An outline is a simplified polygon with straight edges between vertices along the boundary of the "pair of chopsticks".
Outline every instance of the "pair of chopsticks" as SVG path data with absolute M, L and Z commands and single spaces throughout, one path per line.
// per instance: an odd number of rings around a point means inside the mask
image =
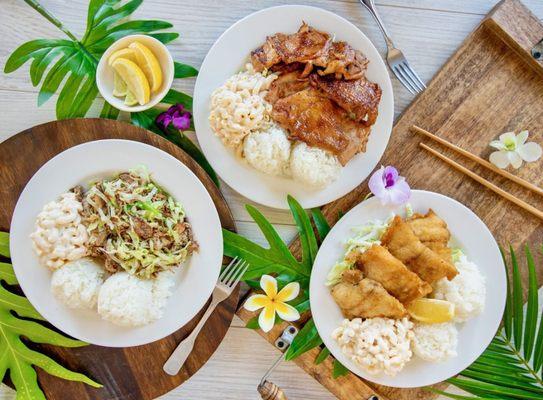
M 417 126 L 413 125 L 411 128 L 412 131 L 427 137 L 464 156 L 490 170 L 542 196 L 543 196 L 543 189 L 540 188 L 504 170 L 498 168 L 489 162 L 439 137 Z M 489 189 L 539 218 L 543 220 L 543 212 L 522 200 L 519 199 L 478 175 L 423 143 L 418 143 L 422 148 L 439 158 L 454 168 L 465 174 Z

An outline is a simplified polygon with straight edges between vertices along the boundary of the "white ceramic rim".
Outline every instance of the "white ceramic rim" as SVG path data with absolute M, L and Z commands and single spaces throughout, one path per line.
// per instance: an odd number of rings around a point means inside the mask
M 113 347 L 125 347 L 141 345 L 161 339 L 178 330 L 192 319 L 206 303 L 216 284 L 223 257 L 222 231 L 218 213 L 208 192 L 193 172 L 175 157 L 155 147 L 136 141 L 116 139 L 108 139 L 88 142 L 70 148 L 60 153 L 42 166 L 27 183 L 19 198 L 11 221 L 10 244 L 11 258 L 16 276 L 26 296 L 41 315 L 56 327 L 74 337 L 92 344 Z M 164 316 L 151 324 L 135 328 L 119 327 L 101 319 L 95 310 L 71 310 L 54 298 L 50 291 L 50 271 L 40 263 L 32 248 L 29 234 L 33 231 L 35 218 L 43 205 L 75 185 L 88 183 L 88 180 L 103 176 L 108 176 L 139 164 L 145 156 L 150 163 L 145 163 L 154 179 L 184 205 L 195 235 L 200 245 L 200 250 L 189 258 L 176 272 L 176 284 L 165 308 Z M 113 161 L 102 161 L 99 167 L 88 166 L 85 157 L 107 154 L 107 150 L 117 155 Z M 48 187 L 47 182 L 59 177 L 65 178 L 65 182 L 53 183 Z M 193 287 L 196 293 L 185 293 Z M 189 203 L 183 200 L 195 198 Z M 75 158 L 77 163 L 70 163 Z
M 313 319 L 324 343 L 334 356 L 338 360 L 351 371 L 364 379 L 382 385 L 401 388 L 411 388 L 431 385 L 445 380 L 459 373 L 479 357 L 491 341 L 499 327 L 505 306 L 506 281 L 505 270 L 498 245 L 486 225 L 468 208 L 457 201 L 441 194 L 419 190 L 414 190 L 410 201 L 415 212 L 425 212 L 432 207 L 447 223 L 451 231 L 453 244 L 461 247 L 465 250 L 469 260 L 475 262 L 486 279 L 486 299 L 485 311 L 480 315 L 462 324 L 456 324 L 459 331 L 458 356 L 439 363 L 430 363 L 414 357 L 397 376 L 391 377 L 384 374 L 371 375 L 348 359 L 331 336 L 332 331 L 338 326 L 344 318 L 324 282 L 332 263 L 340 259 L 344 251 L 342 244 L 352 227 L 361 225 L 370 220 L 377 218 L 384 218 L 393 211 L 400 212 L 402 207 L 382 207 L 378 199 L 374 197 L 360 203 L 341 218 L 330 232 L 320 247 L 313 268 L 310 284 L 310 301 Z M 459 241 L 458 234 L 461 230 L 463 239 Z
M 304 208 L 311 208 L 326 204 L 350 192 L 364 180 L 378 164 L 387 146 L 391 133 L 394 114 L 393 92 L 388 70 L 378 51 L 368 38 L 352 23 L 334 13 L 316 7 L 297 5 L 284 5 L 261 10 L 247 16 L 235 23 L 222 34 L 211 48 L 203 61 L 196 83 L 194 93 L 194 121 L 198 141 L 206 157 L 223 180 L 236 191 L 254 202 L 278 209 L 288 209 L 287 194 L 295 196 Z M 314 190 L 289 179 L 266 175 L 239 161 L 231 150 L 225 148 L 211 130 L 208 119 L 209 113 L 209 99 L 211 92 L 242 67 L 250 52 L 264 41 L 266 35 L 281 31 L 296 31 L 303 20 L 319 29 L 326 30 L 335 35 L 341 40 L 347 40 L 353 47 L 361 49 L 370 61 L 368 68 L 368 78 L 379 83 L 383 92 L 379 108 L 379 116 L 370 136 L 366 153 L 357 155 L 344 167 L 338 180 L 322 190 Z M 256 33 L 252 26 L 261 20 L 268 21 L 260 33 Z M 225 65 L 228 67 L 218 70 L 217 65 Z M 283 24 L 291 26 L 282 30 Z M 237 46 L 230 42 L 237 42 Z
M 161 102 L 171 88 L 173 83 L 175 67 L 173 58 L 167 46 L 154 37 L 147 35 L 138 34 L 134 35 L 129 35 L 117 40 L 106 50 L 100 59 L 97 67 L 96 76 L 96 83 L 101 96 L 113 107 L 122 111 L 129 112 L 140 112 L 152 108 Z M 151 96 L 150 101 L 143 105 L 129 106 L 125 104 L 123 99 L 113 96 L 111 87 L 106 87 L 104 80 L 104 75 L 107 68 L 111 68 L 107 63 L 109 56 L 114 52 L 124 47 L 128 47 L 128 43 L 137 40 L 147 40 L 153 42 L 155 46 L 161 48 L 168 61 L 166 66 L 161 64 L 164 82 L 160 91 Z

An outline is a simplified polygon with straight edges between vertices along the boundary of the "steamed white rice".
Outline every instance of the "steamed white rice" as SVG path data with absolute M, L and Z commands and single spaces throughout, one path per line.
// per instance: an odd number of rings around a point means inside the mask
M 78 260 L 68 262 L 54 272 L 51 281 L 51 290 L 55 298 L 71 308 L 78 309 L 93 309 L 96 307 L 99 291 L 106 277 L 106 273 L 104 269 L 90 258 L 83 258 Z
M 435 362 L 443 361 L 449 358 L 457 356 L 458 332 L 454 323 L 448 322 L 449 323 L 431 324 L 415 323 L 413 328 L 412 345 L 412 349 L 415 355 L 426 361 Z
M 288 139 L 287 134 L 283 129 L 274 124 L 266 130 L 257 132 L 250 133 L 244 140 L 243 151 L 244 156 L 248 163 L 254 168 L 269 175 L 284 176 L 289 176 L 289 160 L 291 152 L 291 143 Z
M 442 279 L 435 284 L 433 295 L 436 299 L 446 300 L 455 304 L 455 313 L 454 322 L 464 322 L 482 313 L 484 309 L 485 305 L 486 290 L 485 279 L 475 263 L 469 261 L 465 255 L 461 254 L 455 264 L 459 273 L 453 280 L 449 281 L 445 278 Z
M 98 297 L 98 312 L 102 318 L 117 325 L 128 327 L 134 327 L 148 324 L 162 317 L 167 300 L 171 296 L 171 291 L 174 285 L 174 276 L 172 272 L 168 271 L 164 271 L 159 274 L 155 280 L 144 280 L 136 277 L 125 272 L 116 273 L 105 281 L 100 290 Z
M 290 166 L 292 177 L 296 180 L 314 188 L 324 188 L 338 178 L 342 168 L 336 156 L 319 148 L 309 146 L 304 142 L 299 142 L 294 145 L 291 153 Z

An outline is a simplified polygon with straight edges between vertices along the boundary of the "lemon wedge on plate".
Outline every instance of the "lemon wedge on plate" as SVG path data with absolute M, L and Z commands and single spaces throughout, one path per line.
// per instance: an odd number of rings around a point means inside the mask
M 163 82 L 162 70 L 156 57 L 151 50 L 144 45 L 138 42 L 134 42 L 129 45 L 129 49 L 134 51 L 138 65 L 140 66 L 148 80 L 150 85 L 151 92 L 155 92 L 159 90 Z
M 108 59 L 108 64 L 111 66 L 116 59 L 120 58 L 124 58 L 129 60 L 135 63 L 137 62 L 136 54 L 135 54 L 134 50 L 133 50 L 129 48 L 125 48 L 114 52 Z
M 434 299 L 423 298 L 412 301 L 407 307 L 407 309 L 412 318 L 420 322 L 427 323 L 442 323 L 451 321 L 453 319 L 455 312 L 455 308 L 454 304 L 448 301 Z
M 150 98 L 150 87 L 147 79 L 141 68 L 139 68 L 137 64 L 125 58 L 117 58 L 112 64 L 113 69 L 117 72 L 122 80 L 126 83 L 128 91 L 132 93 L 140 105 L 143 105 L 149 102 Z
M 123 97 L 127 95 L 127 86 L 124 80 L 120 77 L 118 73 L 114 72 L 114 86 L 112 94 L 117 97 Z

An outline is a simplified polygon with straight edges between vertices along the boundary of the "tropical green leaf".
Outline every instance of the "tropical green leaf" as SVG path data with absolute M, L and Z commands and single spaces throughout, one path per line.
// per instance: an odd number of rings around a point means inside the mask
M 349 370 L 342 364 L 338 361 L 339 360 L 334 359 L 333 366 L 333 370 L 332 375 L 334 379 L 336 379 L 342 376 L 348 375 L 349 374 Z
M 538 313 L 538 289 L 536 273 L 535 263 L 529 248 L 526 245 L 525 250 L 529 275 L 528 296 L 524 332 L 524 355 L 527 360 L 530 360 L 532 355 L 536 332 Z
M 9 234 L 5 232 L 0 232 L 0 256 L 6 257 L 8 258 L 10 257 L 9 242 Z
M 442 393 L 451 398 L 516 400 L 520 399 L 543 400 L 543 380 L 540 374 L 543 354 L 541 347 L 543 343 L 543 321 L 537 329 L 538 313 L 538 292 L 536 276 L 536 268 L 530 249 L 526 247 L 525 252 L 528 275 L 528 297 L 525 311 L 523 305 L 523 288 L 519 263 L 514 250 L 510 247 L 510 263 L 502 250 L 502 254 L 507 273 L 511 269 L 512 279 L 507 279 L 507 301 L 504 316 L 504 327 L 496 335 L 491 343 L 479 358 L 469 367 L 460 373 L 461 377 L 449 379 L 449 382 L 477 397 L 457 397 L 449 393 Z
M 314 348 L 320 346 L 323 342 L 319 335 L 314 322 L 312 318 L 311 318 L 298 333 L 294 338 L 292 342 L 285 355 L 285 360 L 289 361 Z
M 37 377 L 34 367 L 38 367 L 50 374 L 66 380 L 82 382 L 97 388 L 103 386 L 85 375 L 69 370 L 47 356 L 34 350 L 29 349 L 22 339 L 24 337 L 32 342 L 65 347 L 80 347 L 88 344 L 69 338 L 36 321 L 43 319 L 26 298 L 13 293 L 5 288 L 0 283 L 0 381 L 4 380 L 8 373 L 16 389 L 18 399 L 46 399 L 38 384 Z M 11 265 L 7 263 L 0 263 L 0 280 L 12 285 L 18 284 Z M 32 320 L 20 318 L 32 318 Z
M 322 363 L 330 354 L 330 352 L 328 348 L 326 347 L 324 347 L 319 354 L 315 360 L 315 364 L 318 365 Z
M 246 205 L 247 212 L 257 224 L 268 242 L 269 248 L 264 248 L 257 244 L 235 233 L 223 229 L 224 254 L 231 257 L 238 257 L 243 259 L 249 263 L 249 267 L 243 277 L 244 280 L 258 279 L 264 274 L 270 274 L 274 273 L 279 274 L 288 273 L 294 282 L 304 278 L 309 278 L 310 272 L 302 264 L 297 261 L 271 224 L 266 219 L 256 208 L 250 205 Z
M 511 245 L 510 247 L 510 252 L 513 277 L 513 287 L 512 291 L 513 305 L 513 333 L 514 345 L 517 351 L 520 351 L 523 337 L 523 321 L 524 317 L 523 310 L 523 297 L 522 280 L 516 256 Z
M 310 274 L 318 249 L 317 241 L 309 218 L 305 210 L 301 206 L 290 194 L 287 199 L 291 212 L 296 223 L 299 234 L 299 238 L 301 243 L 302 253 L 302 264 L 308 273 Z
M 27 62 L 31 61 L 29 73 L 33 86 L 41 85 L 38 97 L 38 105 L 42 105 L 52 97 L 55 93 L 59 94 L 56 105 L 56 115 L 58 119 L 81 117 L 86 115 L 98 94 L 98 90 L 95 81 L 98 62 L 105 51 L 113 42 L 125 36 L 133 34 L 148 34 L 166 43 L 175 39 L 180 35 L 172 32 L 160 32 L 173 26 L 169 22 L 153 20 L 140 20 L 126 21 L 141 4 L 143 0 L 91 0 L 88 7 L 87 24 L 84 37 L 80 40 L 65 27 L 59 20 L 46 10 L 35 0 L 24 0 L 34 9 L 68 36 L 68 39 L 38 39 L 27 42 L 17 48 L 8 59 L 4 68 L 4 73 L 11 73 Z M 197 71 L 192 67 L 176 63 L 176 76 L 183 77 L 194 76 Z M 100 115 L 105 118 L 115 118 L 119 114 L 106 105 Z M 170 94 L 183 99 L 183 104 L 191 102 L 190 96 Z
M 318 233 L 320 241 L 322 242 L 328 234 L 330 232 L 331 228 L 326 219 L 319 208 L 312 208 L 311 211 L 312 217 Z
M 198 75 L 198 70 L 191 66 L 177 62 L 174 62 L 174 78 L 181 79 L 181 78 L 185 78 L 194 77 Z

